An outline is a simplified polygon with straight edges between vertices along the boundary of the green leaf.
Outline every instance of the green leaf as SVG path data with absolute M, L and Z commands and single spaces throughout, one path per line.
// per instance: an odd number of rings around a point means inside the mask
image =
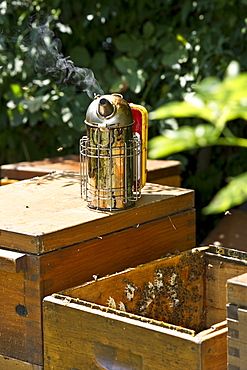
M 19 84 L 11 84 L 11 86 L 10 86 L 13 93 L 16 97 L 21 97 L 22 95 L 22 90 Z
M 134 39 L 133 36 L 129 36 L 128 34 L 124 33 L 123 33 L 114 40 L 115 44 L 117 49 L 122 52 L 127 53 L 131 56 L 137 57 L 138 56 L 142 53 L 143 49 L 143 44 L 140 39 Z
M 38 96 L 32 99 L 21 100 L 20 105 L 21 106 L 26 109 L 31 113 L 34 113 L 40 110 L 45 100 L 45 96 Z
M 20 107 L 18 107 L 14 109 L 8 109 L 8 114 L 10 121 L 11 126 L 13 127 L 17 127 L 21 125 L 27 121 L 27 117 L 24 113 L 24 112 L 20 110 Z
M 115 60 L 114 62 L 119 71 L 120 72 L 124 74 L 132 74 L 136 72 L 137 70 L 137 61 L 134 59 L 129 58 L 125 56 L 122 56 L 122 57 Z
M 173 139 L 162 136 L 156 136 L 149 141 L 149 148 L 148 157 L 151 159 L 155 159 L 162 158 L 175 153 L 181 152 L 185 150 L 190 149 L 194 146 L 194 143 L 186 142 L 185 140 L 181 139 Z
M 153 138 L 149 141 L 149 158 L 155 159 L 158 158 L 162 158 L 172 154 L 195 148 L 216 144 L 218 136 L 218 131 L 212 125 L 208 124 L 202 124 L 195 127 L 183 126 L 177 130 L 164 130 L 164 136 L 157 136 Z
M 178 46 L 180 47 L 174 49 L 172 52 L 166 53 L 165 54 L 162 59 L 161 62 L 164 67 L 171 67 L 176 64 L 179 63 L 179 64 L 187 62 L 188 58 L 188 50 L 182 45 Z
M 71 59 L 76 66 L 81 67 L 89 67 L 91 62 L 91 58 L 90 54 L 87 49 L 87 48 L 80 46 L 74 46 L 76 47 L 72 48 L 71 53 L 70 52 Z
M 110 87 L 109 91 L 113 93 L 115 92 L 122 91 L 125 85 L 127 86 L 127 84 L 125 76 L 121 76 L 119 77 L 118 77 L 113 80 L 113 84 Z
M 241 204 L 247 200 L 247 172 L 245 172 L 231 180 L 228 185 L 221 189 L 215 196 L 208 206 L 203 209 L 203 214 L 212 214 L 224 212 L 231 209 L 233 207 L 237 206 Z
M 137 94 L 141 92 L 145 84 L 146 79 L 146 75 L 143 70 L 140 69 L 135 72 L 131 74 L 126 76 L 126 80 L 130 88 L 130 90 Z
M 32 127 L 34 127 L 37 123 L 42 122 L 42 114 L 39 112 L 35 112 L 37 113 L 30 114 L 29 121 L 29 125 Z
M 90 67 L 93 71 L 97 70 L 101 70 L 104 69 L 107 64 L 106 56 L 104 52 L 97 52 L 93 55 Z
M 153 34 L 155 30 L 155 27 L 151 21 L 148 21 L 144 24 L 143 29 L 143 35 L 146 39 L 150 38 Z
M 151 120 L 154 119 L 162 119 L 170 117 L 175 117 L 179 118 L 184 117 L 196 117 L 204 119 L 210 121 L 212 120 L 212 111 L 204 104 L 202 100 L 193 98 L 195 99 L 191 100 L 191 104 L 185 101 L 181 102 L 173 102 L 165 105 L 159 108 L 152 112 L 151 112 L 149 116 Z

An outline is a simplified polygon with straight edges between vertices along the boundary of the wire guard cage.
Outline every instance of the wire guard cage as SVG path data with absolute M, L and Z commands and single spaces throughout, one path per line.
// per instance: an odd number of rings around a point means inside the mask
M 83 136 L 80 141 L 80 163 L 81 185 L 81 196 L 87 201 L 90 208 L 101 210 L 106 210 L 110 211 L 123 209 L 133 206 L 135 201 L 141 196 L 140 185 L 138 181 L 141 171 L 140 166 L 141 144 L 140 140 L 134 136 L 126 140 L 126 135 L 123 141 L 123 135 L 119 135 L 119 130 L 116 129 L 110 130 L 95 129 L 92 135 Z

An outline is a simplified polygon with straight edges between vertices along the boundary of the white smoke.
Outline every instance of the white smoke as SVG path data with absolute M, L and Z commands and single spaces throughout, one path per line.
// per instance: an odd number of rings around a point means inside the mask
M 29 48 L 29 55 L 32 63 L 36 71 L 54 77 L 57 84 L 75 85 L 78 90 L 87 92 L 88 96 L 93 99 L 95 95 L 104 93 L 95 77 L 93 71 L 87 68 L 76 67 L 70 57 L 65 57 L 61 52 L 62 43 L 60 39 L 56 38 L 54 32 L 50 30 L 48 22 L 40 26 L 34 23 L 30 24 L 30 38 L 31 44 Z

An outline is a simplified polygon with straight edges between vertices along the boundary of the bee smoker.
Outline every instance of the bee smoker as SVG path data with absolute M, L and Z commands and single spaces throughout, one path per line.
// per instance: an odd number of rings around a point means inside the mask
M 145 182 L 144 176 L 141 176 L 143 164 L 145 163 L 142 153 L 142 147 L 141 134 L 135 131 L 136 124 L 133 118 L 134 104 L 132 108 L 120 94 L 110 94 L 106 95 L 96 96 L 88 108 L 85 121 L 87 129 L 87 135 L 82 137 L 80 141 L 81 175 L 81 193 L 83 198 L 88 202 L 88 206 L 93 209 L 110 211 L 124 209 L 133 206 L 135 201 L 141 196 L 141 189 Z M 138 110 L 139 106 L 134 106 Z

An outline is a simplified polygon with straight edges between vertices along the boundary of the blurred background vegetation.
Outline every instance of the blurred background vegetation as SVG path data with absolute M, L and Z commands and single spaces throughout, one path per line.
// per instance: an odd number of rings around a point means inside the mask
M 43 24 L 49 20 L 49 27 L 54 33 L 54 37 L 61 40 L 61 53 L 65 56 L 69 56 L 75 66 L 88 68 L 92 70 L 104 92 L 121 92 L 126 100 L 143 105 L 150 111 L 154 111 L 165 104 L 183 100 L 185 95 L 193 91 L 193 86 L 211 76 L 222 80 L 231 61 L 238 61 L 240 72 L 247 71 L 247 56 L 246 39 L 247 35 L 246 0 L 203 0 L 197 1 L 151 0 L 106 0 L 102 1 L 76 0 L 7 0 L 0 3 L 0 164 L 78 153 L 78 142 L 84 131 L 85 112 L 90 101 L 86 93 L 75 87 L 57 83 L 52 77 L 36 69 L 28 57 L 30 26 L 33 21 Z M 246 151 L 244 147 L 225 145 L 216 146 L 204 145 L 192 145 L 177 151 L 169 152 L 158 151 L 153 157 L 177 159 L 182 163 L 182 186 L 196 190 L 197 225 L 198 244 L 200 243 L 218 220 L 218 215 L 203 215 L 201 211 L 211 200 L 217 191 L 227 183 L 227 179 L 241 174 L 247 170 Z M 205 117 L 186 114 L 182 117 L 177 114 L 171 116 L 164 114 L 150 119 L 149 138 L 155 138 L 169 130 L 201 124 Z M 227 123 L 232 135 L 246 138 L 246 123 L 240 115 Z M 192 140 L 186 134 L 184 140 Z

